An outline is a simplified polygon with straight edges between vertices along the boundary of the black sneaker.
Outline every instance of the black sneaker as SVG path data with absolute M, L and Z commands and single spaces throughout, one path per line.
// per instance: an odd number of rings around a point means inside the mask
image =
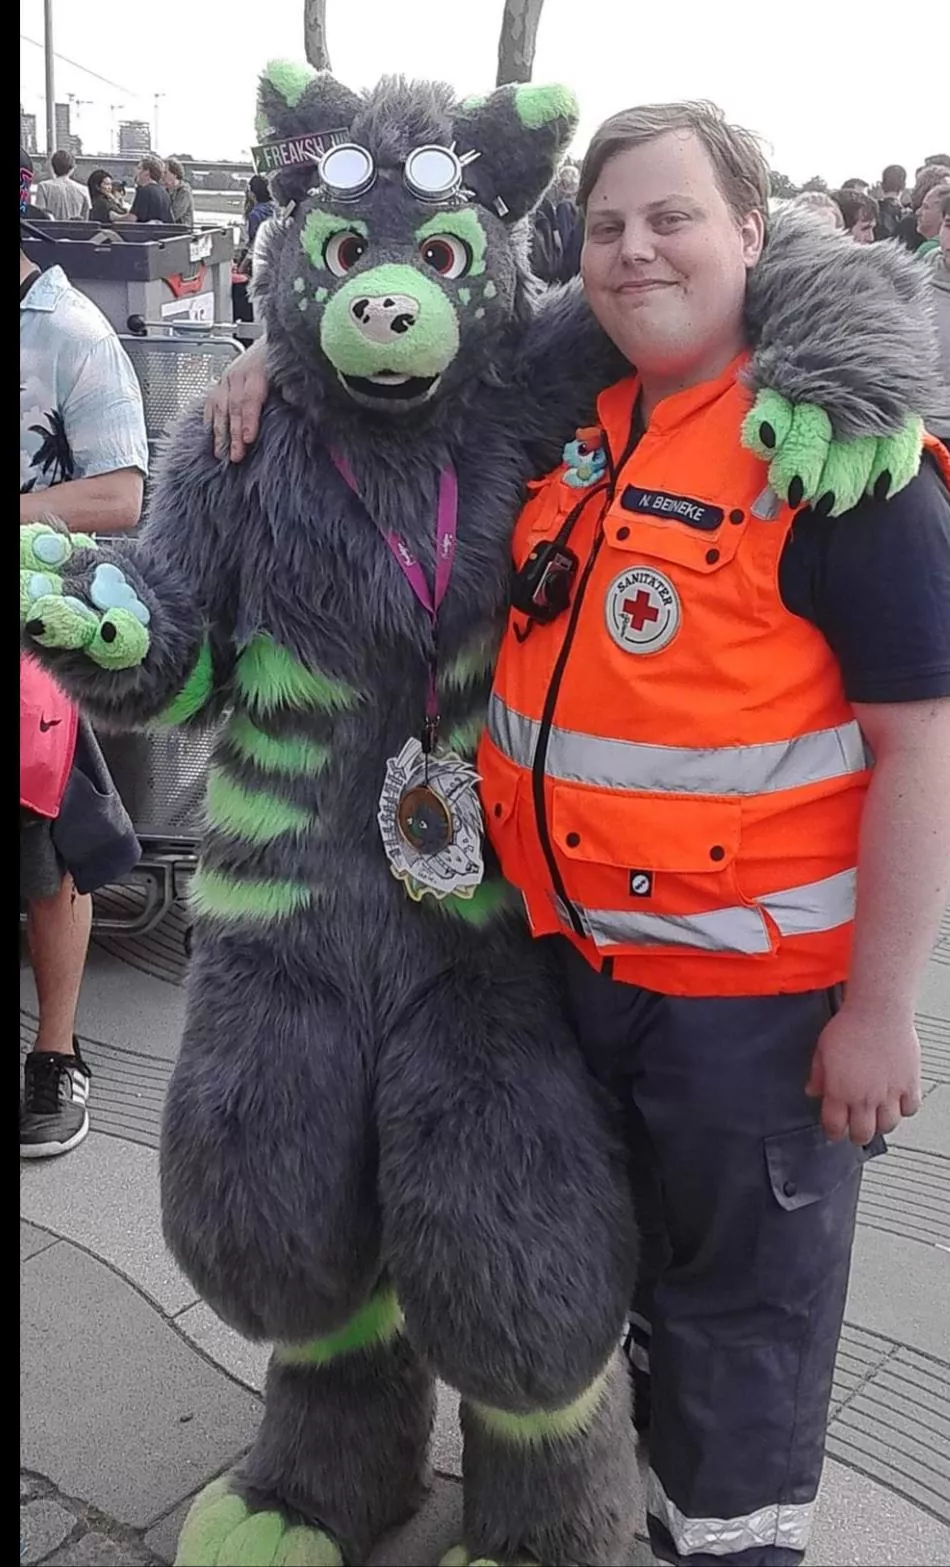
M 25 1088 L 19 1123 L 20 1153 L 21 1158 L 46 1158 L 62 1154 L 76 1147 L 88 1134 L 89 1122 L 86 1106 L 91 1075 L 79 1052 L 78 1042 L 74 1040 L 74 1054 L 70 1056 L 51 1052 L 33 1052 L 27 1055 L 24 1066 Z

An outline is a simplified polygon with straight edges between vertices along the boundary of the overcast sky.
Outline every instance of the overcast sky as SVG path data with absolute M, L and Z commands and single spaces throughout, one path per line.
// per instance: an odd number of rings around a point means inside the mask
M 533 79 L 567 81 L 580 97 L 583 118 L 575 147 L 580 151 L 599 120 L 631 103 L 706 96 L 763 137 L 774 165 L 799 181 L 820 172 L 834 185 L 851 176 L 875 179 L 886 162 L 902 162 L 911 173 L 927 154 L 950 150 L 950 116 L 946 80 L 948 0 L 893 0 L 895 21 L 874 21 L 874 8 L 843 0 L 651 0 L 545 0 Z M 162 0 L 161 5 L 136 6 L 133 0 L 53 0 L 56 52 L 112 81 L 112 86 L 59 59 L 56 63 L 56 99 L 76 96 L 72 123 L 89 151 L 109 151 L 111 126 L 121 118 L 155 119 L 155 93 L 159 93 L 159 151 L 244 158 L 251 143 L 256 75 L 266 58 L 302 55 L 303 0 L 229 0 Z M 502 0 L 328 0 L 328 38 L 335 74 L 353 86 L 368 85 L 385 72 L 444 78 L 464 94 L 493 84 Z M 43 145 L 43 51 L 20 39 L 23 107 L 37 115 Z M 42 41 L 43 0 L 20 0 L 20 34 Z

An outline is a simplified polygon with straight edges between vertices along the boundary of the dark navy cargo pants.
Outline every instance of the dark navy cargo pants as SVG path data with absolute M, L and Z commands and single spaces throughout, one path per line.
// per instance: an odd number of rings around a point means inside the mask
M 820 1105 L 803 1094 L 816 1041 L 840 1002 L 840 990 L 749 998 L 674 998 L 620 983 L 592 970 L 566 941 L 556 941 L 577 1029 L 591 1070 L 616 1099 L 624 1124 L 643 1246 L 640 1281 L 631 1314 L 629 1351 L 641 1385 L 648 1372 L 651 1403 L 647 1511 L 652 1550 L 662 1561 L 700 1566 L 785 1567 L 802 1559 L 821 1473 L 833 1369 L 845 1302 L 862 1163 L 886 1147 L 880 1137 L 865 1149 L 826 1140 L 819 1123 Z

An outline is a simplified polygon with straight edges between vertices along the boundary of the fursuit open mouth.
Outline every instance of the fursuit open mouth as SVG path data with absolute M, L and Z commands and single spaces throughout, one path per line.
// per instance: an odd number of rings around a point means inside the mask
M 339 378 L 347 390 L 362 398 L 383 401 L 416 401 L 431 395 L 440 380 L 440 375 L 422 377 L 387 371 L 365 377 L 340 374 Z

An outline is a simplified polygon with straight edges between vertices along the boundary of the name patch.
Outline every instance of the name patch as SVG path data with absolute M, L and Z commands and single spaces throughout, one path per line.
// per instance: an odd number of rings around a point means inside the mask
M 272 141 L 251 148 L 252 159 L 257 174 L 265 176 L 285 167 L 299 167 L 316 166 L 330 147 L 347 141 L 350 133 L 344 129 L 325 133 L 316 133 Z
M 686 496 L 646 489 L 635 485 L 629 485 L 624 489 L 621 499 L 621 505 L 625 510 L 657 516 L 674 518 L 702 531 L 713 531 L 722 523 L 724 516 L 723 509 Z

